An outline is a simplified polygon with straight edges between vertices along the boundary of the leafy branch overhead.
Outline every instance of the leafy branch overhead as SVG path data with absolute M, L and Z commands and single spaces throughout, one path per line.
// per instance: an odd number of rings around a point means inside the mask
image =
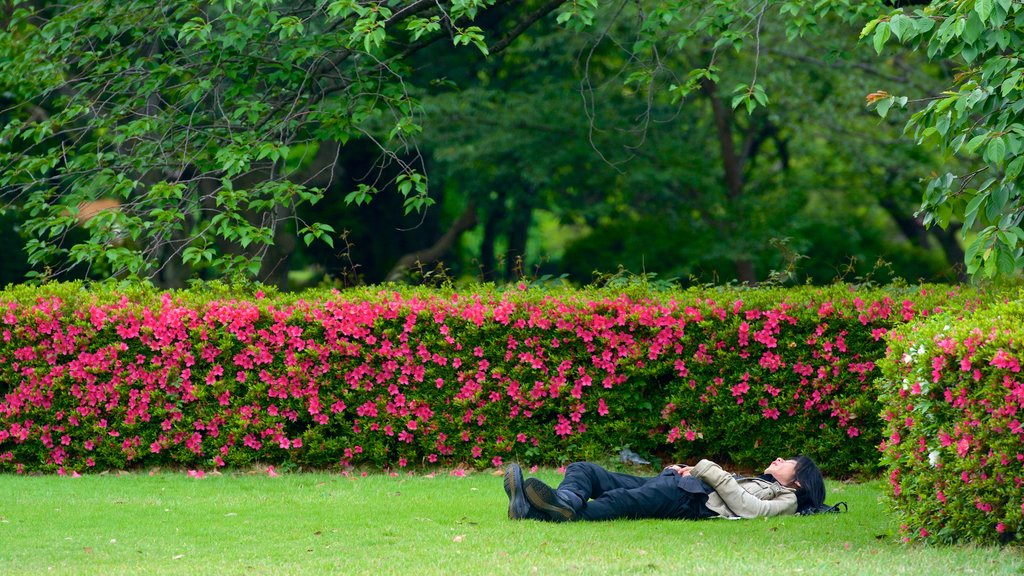
M 1021 226 L 1024 205 L 1021 201 L 1020 179 L 1024 161 L 1024 102 L 1022 95 L 1024 68 L 1020 46 L 1024 46 L 1024 5 L 1010 0 L 978 0 L 974 2 L 933 2 L 923 8 L 894 10 L 866 24 L 861 35 L 880 55 L 891 40 L 926 52 L 930 59 L 953 61 L 960 66 L 953 85 L 943 93 L 916 101 L 879 91 L 868 96 L 868 103 L 885 119 L 893 107 L 902 108 L 912 104 L 925 104 L 911 115 L 905 129 L 921 146 L 936 147 L 948 154 L 980 158 L 981 168 L 961 176 L 949 173 L 933 178 L 926 188 L 920 212 L 926 223 L 947 227 L 953 219 L 962 220 L 968 272 L 987 276 L 1004 275 L 1024 268 L 1024 230 Z
M 969 271 L 991 275 L 1011 273 L 1024 267 L 1022 207 L 1017 183 L 1024 168 L 1024 105 L 1021 101 L 1024 7 L 1010 0 L 937 1 L 896 8 L 884 0 L 754 0 L 602 2 L 595 0 L 361 0 L 158 2 L 151 0 L 76 0 L 58 5 L 47 0 L 11 0 L 0 35 L 0 90 L 5 124 L 0 133 L 0 207 L 24 213 L 30 263 L 40 271 L 84 267 L 95 275 L 155 277 L 168 265 L 221 274 L 256 275 L 269 251 L 292 241 L 332 243 L 336 224 L 303 220 L 300 211 L 337 192 L 350 205 L 361 206 L 386 191 L 399 193 L 405 214 L 423 212 L 435 202 L 417 144 L 423 133 L 421 98 L 430 84 L 451 82 L 441 66 L 428 79 L 417 53 L 436 60 L 459 52 L 458 66 L 471 67 L 499 53 L 542 20 L 598 47 L 623 13 L 630 16 L 625 73 L 614 81 L 653 104 L 661 95 L 675 105 L 701 93 L 750 116 L 779 102 L 779 79 L 767 70 L 768 37 L 799 44 L 833 23 L 863 28 L 862 42 L 880 54 L 891 44 L 921 49 L 936 62 L 963 64 L 948 90 L 940 94 L 896 95 L 882 86 L 867 101 L 885 119 L 901 108 L 914 107 L 906 128 L 920 145 L 980 160 L 981 169 L 935 177 L 924 191 L 920 213 L 927 224 L 963 224 Z M 359 139 L 381 151 L 374 167 L 362 174 L 345 174 L 346 190 L 337 190 L 341 152 Z M 726 56 L 741 52 L 750 68 L 731 69 Z M 516 59 L 509 59 L 507 72 L 515 74 Z M 678 75 L 668 68 L 686 62 Z
M 337 146 L 355 138 L 371 138 L 382 151 L 378 178 L 372 176 L 347 199 L 358 204 L 385 188 L 396 188 L 404 198 L 405 212 L 422 211 L 433 203 L 412 137 L 419 132 L 417 104 L 404 82 L 407 56 L 439 41 L 489 54 L 483 29 L 472 22 L 501 4 L 495 0 L 357 2 L 349 0 L 292 3 L 280 0 L 220 1 L 202 3 L 102 0 L 55 5 L 48 2 L 15 2 L 0 37 L 1 86 L 9 103 L 7 124 L 0 133 L 0 192 L 5 206 L 26 211 L 31 264 L 61 267 L 84 265 L 104 273 L 152 276 L 174 258 L 194 268 L 208 267 L 227 273 L 256 273 L 262 256 L 280 233 L 296 233 L 308 243 L 316 238 L 331 242 L 331 226 L 298 220 L 296 207 L 318 203 L 333 180 Z M 72 239 L 74 223 L 89 203 L 103 198 L 115 198 L 119 204 L 86 222 L 87 238 Z

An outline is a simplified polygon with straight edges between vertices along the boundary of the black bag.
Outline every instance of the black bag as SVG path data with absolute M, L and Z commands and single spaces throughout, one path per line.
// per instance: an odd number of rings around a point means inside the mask
M 820 506 L 808 508 L 797 513 L 800 515 L 810 515 L 826 513 L 835 513 L 846 512 L 849 510 L 846 502 L 842 501 L 830 506 L 824 503 Z

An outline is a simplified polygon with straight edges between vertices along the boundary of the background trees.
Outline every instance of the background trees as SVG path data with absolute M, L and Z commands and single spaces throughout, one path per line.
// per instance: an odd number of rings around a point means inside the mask
M 956 232 L 973 239 L 972 225 L 985 224 L 966 256 L 973 269 L 1015 270 L 1017 227 L 1014 165 L 1017 141 L 1010 112 L 984 125 L 1014 103 L 1016 59 L 998 51 L 1016 34 L 1015 5 L 934 2 L 912 13 L 881 2 L 640 2 L 459 0 L 450 2 L 281 1 L 177 3 L 95 1 L 62 5 L 39 1 L 8 2 L 0 41 L 5 127 L 0 136 L 3 199 L 26 243 L 36 274 L 140 275 L 173 287 L 193 276 L 252 275 L 283 287 L 327 277 L 347 283 L 430 276 L 440 260 L 445 275 L 498 280 L 524 275 L 564 274 L 581 283 L 618 267 L 691 281 L 826 281 L 843 277 L 957 279 L 965 256 Z M 935 111 L 942 99 L 910 119 L 924 147 L 903 138 L 899 93 L 938 94 L 952 82 L 975 76 L 1002 95 L 1003 105 L 963 90 L 955 122 Z M 979 168 L 1004 175 L 998 187 L 958 188 L 955 176 L 940 178 L 928 190 L 920 219 L 921 178 L 941 173 L 979 174 Z M 874 49 L 893 37 L 910 42 L 936 32 L 947 22 L 944 49 L 878 56 Z M 954 161 L 944 149 L 927 145 L 948 124 L 967 137 L 946 149 L 984 150 L 983 167 L 973 156 Z M 988 68 L 957 70 L 947 59 L 977 45 L 969 63 L 986 59 Z M 116 198 L 119 208 L 89 215 L 87 202 Z M 976 129 L 969 124 L 969 105 L 993 107 Z M 884 119 L 863 109 L 870 92 Z

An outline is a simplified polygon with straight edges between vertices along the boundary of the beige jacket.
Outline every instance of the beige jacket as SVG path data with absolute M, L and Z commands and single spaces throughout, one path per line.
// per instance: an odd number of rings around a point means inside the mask
M 722 516 L 748 518 L 795 514 L 797 510 L 797 498 L 794 490 L 777 483 L 758 478 L 735 477 L 710 460 L 702 460 L 689 472 L 716 491 L 709 495 L 707 507 Z

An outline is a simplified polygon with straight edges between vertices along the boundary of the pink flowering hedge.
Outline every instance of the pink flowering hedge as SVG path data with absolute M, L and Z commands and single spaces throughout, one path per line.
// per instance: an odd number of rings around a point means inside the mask
M 607 457 L 626 445 L 644 454 L 682 462 L 708 456 L 755 468 L 779 454 L 810 453 L 833 475 L 877 469 L 881 407 L 871 386 L 889 329 L 946 309 L 976 308 L 982 297 L 942 287 L 861 290 L 839 285 L 827 289 L 713 290 L 666 293 L 520 289 L 463 293 L 372 288 L 348 292 L 309 292 L 298 295 L 239 294 L 211 288 L 169 293 L 65 284 L 0 291 L 0 470 L 72 472 L 163 465 L 202 469 L 256 463 L 317 467 L 444 465 L 499 466 L 508 461 L 548 464 Z
M 901 529 L 906 540 L 991 543 L 1024 540 L 1024 377 L 1021 373 L 1024 339 L 1024 303 L 1016 301 L 963 317 L 945 314 L 919 326 L 903 328 L 891 337 L 891 351 L 881 364 L 884 379 L 880 380 L 886 425 L 882 460 L 888 471 L 891 504 L 900 518 Z

